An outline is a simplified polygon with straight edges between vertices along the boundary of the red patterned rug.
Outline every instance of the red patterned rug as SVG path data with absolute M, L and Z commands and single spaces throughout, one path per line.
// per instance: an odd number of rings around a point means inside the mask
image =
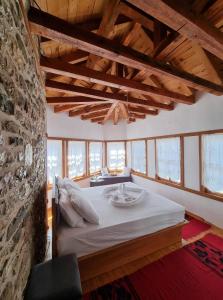
M 195 219 L 191 217 L 187 220 L 190 222 L 183 226 L 182 233 L 182 235 L 183 239 L 187 240 L 198 235 L 199 234 L 206 231 L 212 227 L 210 225 L 199 220 Z
M 132 274 L 104 286 L 84 296 L 84 300 L 199 300 L 223 300 L 223 239 L 212 234 L 208 234 L 207 236 L 176 251 Z

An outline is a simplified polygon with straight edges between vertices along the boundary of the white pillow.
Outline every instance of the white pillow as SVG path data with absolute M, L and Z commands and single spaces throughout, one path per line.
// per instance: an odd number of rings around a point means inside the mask
M 58 187 L 61 188 L 66 189 L 68 192 L 68 190 L 73 188 L 78 190 L 82 190 L 81 189 L 78 184 L 74 182 L 74 181 L 70 179 L 65 177 L 66 178 L 61 179 L 63 178 L 58 177 Z
M 131 168 L 127 167 L 124 167 L 122 174 L 122 175 L 129 176 L 130 176 L 131 172 Z
M 104 168 L 102 168 L 101 171 L 102 176 L 105 176 L 109 175 L 108 168 L 106 167 Z
M 70 198 L 68 193 L 65 189 L 61 189 L 59 190 L 60 196 L 59 204 L 60 208 L 61 214 L 66 223 L 71 227 L 77 227 L 81 228 L 82 227 L 86 227 L 86 224 L 85 224 L 83 219 L 74 209 L 70 201 Z
M 85 197 L 82 192 L 73 189 L 69 191 L 70 196 L 70 200 L 73 207 L 84 219 L 90 223 L 95 224 L 99 224 L 99 217 L 93 206 L 91 204 Z

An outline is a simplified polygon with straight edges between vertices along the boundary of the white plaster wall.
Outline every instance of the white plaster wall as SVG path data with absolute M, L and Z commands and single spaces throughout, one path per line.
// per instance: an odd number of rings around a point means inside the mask
M 112 122 L 108 121 L 102 127 L 103 132 L 103 136 L 104 140 L 121 140 L 126 139 L 126 122 L 124 121 L 119 122 L 117 125 L 114 125 Z
M 162 184 L 134 175 L 133 178 L 133 182 L 153 192 L 157 193 L 166 197 L 182 205 L 189 211 L 203 218 L 209 222 L 223 229 L 223 204 L 222 202 L 211 199 L 188 192 L 175 188 Z
M 223 129 L 223 96 L 218 97 L 210 94 L 205 94 L 193 105 L 186 105 L 180 104 L 172 111 L 161 111 L 159 115 L 154 117 L 152 116 L 148 117 L 144 120 L 141 120 L 127 125 L 127 139 L 181 133 L 219 129 Z M 161 184 L 153 181 L 138 177 L 134 177 L 136 183 L 165 196 L 181 204 L 186 207 L 186 209 L 200 216 L 210 222 L 222 228 L 223 228 L 223 202 L 217 201 L 191 193 Z M 199 176 L 198 153 L 198 137 L 184 138 L 186 154 L 185 152 L 185 183 L 187 187 L 199 190 Z M 150 164 L 150 175 L 154 176 L 154 165 L 151 166 L 151 155 L 147 163 Z M 148 148 L 148 152 L 152 153 L 153 158 L 153 147 L 151 144 Z
M 84 121 L 82 120 L 78 117 L 68 117 L 68 113 L 54 113 L 52 109 L 53 108 L 48 107 L 47 110 L 47 132 L 48 136 L 53 137 L 79 138 L 82 139 L 103 139 L 103 126 L 98 124 L 93 123 L 89 121 Z
M 177 104 L 175 109 L 172 111 L 167 111 L 161 110 L 158 116 L 149 116 L 143 120 L 138 120 L 135 122 L 127 125 L 127 138 L 138 138 L 152 136 L 156 136 L 170 134 L 180 133 L 185 132 L 200 131 L 216 129 L 223 129 L 223 96 L 215 96 L 210 94 L 206 94 L 201 96 L 199 100 L 193 105 Z

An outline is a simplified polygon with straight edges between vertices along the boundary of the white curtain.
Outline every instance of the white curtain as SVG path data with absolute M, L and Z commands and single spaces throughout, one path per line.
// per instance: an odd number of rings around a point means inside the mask
M 223 134 L 209 134 L 211 135 L 206 135 L 202 136 L 202 158 L 203 178 L 203 186 L 205 187 L 212 192 L 223 193 Z
M 161 138 L 163 139 L 158 139 L 156 140 L 157 150 L 157 175 L 161 178 L 173 181 L 177 183 L 180 183 L 181 178 L 180 171 L 180 138 Z
M 54 181 L 55 176 L 59 176 L 62 177 L 62 141 L 60 140 L 47 140 L 47 178 L 48 184 L 52 184 Z
M 73 178 L 78 177 L 85 175 L 86 171 L 86 153 L 85 142 L 83 141 L 69 141 L 68 144 L 68 174 L 69 178 Z
M 132 149 L 131 160 L 132 168 L 134 171 L 146 174 L 146 150 L 145 141 L 132 141 Z
M 89 147 L 89 160 L 90 170 L 90 174 L 92 174 L 96 172 L 101 170 L 102 166 L 102 161 L 103 147 L 102 142 L 90 142 Z
M 125 146 L 124 142 L 108 142 L 107 145 L 107 158 L 108 168 L 112 170 L 121 170 L 124 168 L 125 164 Z

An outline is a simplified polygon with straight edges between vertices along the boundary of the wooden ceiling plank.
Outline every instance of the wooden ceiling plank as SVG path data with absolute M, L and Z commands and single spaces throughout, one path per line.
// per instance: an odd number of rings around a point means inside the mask
M 156 102 L 152 100 L 141 100 L 136 98 L 130 97 L 127 99 L 125 95 L 117 93 L 115 94 L 87 88 L 63 83 L 50 80 L 46 80 L 45 84 L 46 90 L 48 90 L 67 93 L 75 95 L 90 97 L 92 98 L 104 100 L 114 101 L 114 100 L 123 102 L 124 103 L 130 103 L 141 106 L 146 107 L 152 107 L 160 109 L 173 110 L 175 106 Z M 64 97 L 66 102 L 67 105 L 69 103 L 66 101 L 66 97 Z M 60 104 L 65 104 L 62 100 Z M 70 104 L 72 104 L 72 101 L 70 101 Z
M 38 10 L 34 8 L 30 8 L 29 13 L 29 19 L 31 32 L 43 36 L 72 45 L 82 50 L 129 66 L 141 70 L 145 70 L 162 76 L 167 76 L 180 81 L 194 88 L 209 92 L 214 92 L 219 94 L 223 94 L 223 87 L 183 71 L 170 66 L 164 63 L 158 62 L 148 56 L 138 52 L 128 47 L 123 46 L 107 39 L 99 36 L 91 32 L 87 32 L 79 28 L 75 30 L 74 26 L 70 26 L 70 24 L 62 20 L 47 13 Z
M 201 16 L 199 16 L 191 11 L 189 6 L 184 2 L 176 0 L 126 0 L 133 5 L 134 5 L 150 15 L 151 15 L 174 30 L 187 37 L 188 39 L 193 40 L 201 45 L 205 49 L 218 57 L 223 60 L 223 33 L 221 32 Z
M 41 69 L 46 72 L 53 73 L 58 75 L 65 76 L 86 81 L 91 83 L 95 83 L 120 89 L 139 93 L 151 96 L 161 96 L 163 100 L 178 102 L 188 104 L 193 104 L 195 100 L 193 96 L 187 96 L 177 93 L 144 84 L 139 82 L 116 76 L 89 69 L 79 66 L 72 65 L 61 61 L 57 59 L 46 58 L 42 56 L 40 61 Z

